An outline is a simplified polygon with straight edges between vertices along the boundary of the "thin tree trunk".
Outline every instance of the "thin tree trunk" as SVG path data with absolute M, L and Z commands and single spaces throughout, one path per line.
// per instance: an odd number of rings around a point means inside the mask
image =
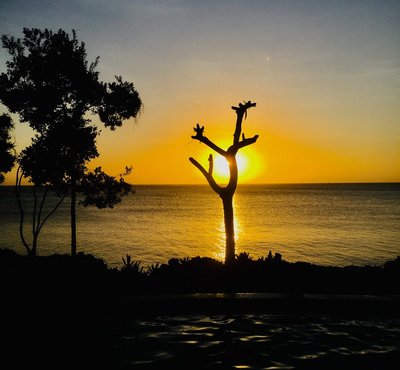
M 15 190 L 17 201 L 18 206 L 20 213 L 20 217 L 19 232 L 21 240 L 23 244 L 27 251 L 28 255 L 31 255 L 32 252 L 29 246 L 24 237 L 23 229 L 24 221 L 24 212 L 21 200 L 21 184 L 23 176 L 23 172 L 20 166 L 17 168 L 16 181 Z
M 71 255 L 74 256 L 76 255 L 77 246 L 76 231 L 76 183 L 75 170 L 73 170 L 73 173 L 71 177 L 71 206 L 70 210 L 71 216 Z
M 35 257 L 37 254 L 37 246 L 38 234 L 36 231 L 33 235 L 32 246 L 31 252 L 31 256 Z
M 68 194 L 63 196 L 59 200 L 56 205 L 47 215 L 40 224 L 37 230 L 38 235 L 39 234 L 42 228 L 46 222 L 50 217 L 59 207 L 65 198 Z
M 37 253 L 37 232 L 36 227 L 37 205 L 38 201 L 36 189 L 36 185 L 34 183 L 33 187 L 34 203 L 34 208 L 32 214 L 32 234 L 33 238 L 32 242 L 31 255 L 36 257 Z
M 34 250 L 34 254 L 36 257 L 37 253 L 37 250 L 38 238 L 42 228 L 46 222 L 51 216 L 59 207 L 67 195 L 62 196 L 60 199 L 53 208 L 42 221 L 41 219 L 43 208 L 48 190 L 48 188 L 46 187 L 41 201 L 37 217 L 37 225 L 34 233 L 33 234 L 33 239 L 32 250 Z
M 233 202 L 233 195 L 229 194 L 222 197 L 224 213 L 224 219 L 226 239 L 225 262 L 227 264 L 233 263 L 235 260 L 235 236 L 234 225 Z

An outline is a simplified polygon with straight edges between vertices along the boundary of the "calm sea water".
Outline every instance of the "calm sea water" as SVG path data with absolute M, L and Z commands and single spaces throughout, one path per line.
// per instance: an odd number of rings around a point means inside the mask
M 322 185 L 239 185 L 234 201 L 236 219 L 237 253 L 247 251 L 255 258 L 267 255 L 269 251 L 282 253 L 284 259 L 292 262 L 301 260 L 326 265 L 379 264 L 400 254 L 400 184 L 326 184 Z M 98 210 L 94 208 L 78 207 L 78 250 L 93 254 L 104 259 L 110 267 L 122 266 L 122 256 L 128 254 L 145 265 L 167 262 L 172 257 L 208 256 L 222 260 L 224 256 L 224 236 L 222 204 L 217 195 L 207 186 L 135 186 L 136 192 L 124 199 L 122 203 L 113 209 Z M 68 200 L 49 220 L 40 234 L 38 251 L 40 255 L 69 252 Z M 0 187 L 0 247 L 9 248 L 25 253 L 18 235 L 19 213 L 12 187 Z M 30 208 L 33 202 L 29 188 L 24 188 L 23 199 L 27 211 L 26 235 L 30 230 Z M 50 206 L 54 198 L 45 204 Z
M 239 315 L 216 315 L 208 316 L 202 315 L 150 317 L 146 320 L 127 319 L 118 327 L 123 328 L 114 347 L 117 359 L 122 363 L 149 369 L 175 368 L 230 369 L 331 369 L 335 368 L 364 369 L 395 369 L 398 362 L 400 339 L 399 318 L 348 318 L 322 315 L 282 315 L 260 314 L 241 314 Z

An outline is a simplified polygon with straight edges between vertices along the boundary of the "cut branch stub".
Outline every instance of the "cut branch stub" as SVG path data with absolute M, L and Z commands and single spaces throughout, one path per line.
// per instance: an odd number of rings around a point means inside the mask
M 237 117 L 235 130 L 234 135 L 234 140 L 233 142 L 236 146 L 239 142 L 242 130 L 242 124 L 243 116 L 247 117 L 247 109 L 256 106 L 255 102 L 248 101 L 243 103 L 245 104 L 239 103 L 237 107 L 236 106 L 232 106 L 231 108 L 236 111 Z
M 239 103 L 237 107 L 235 106 L 230 107 L 238 113 L 238 114 L 242 114 L 246 113 L 247 109 L 257 106 L 256 105 L 255 101 L 253 104 L 251 101 L 249 101 L 245 102 L 243 103 L 245 104 Z
M 209 163 L 209 169 L 208 173 L 212 176 L 213 172 L 213 156 L 214 155 L 210 154 L 208 159 Z
M 197 122 L 196 128 L 195 126 L 193 129 L 196 133 L 196 135 L 191 137 L 194 139 L 198 139 L 199 140 L 204 137 L 203 134 L 204 130 L 204 126 L 200 126 Z
M 260 135 L 255 135 L 254 137 L 250 138 L 244 138 L 244 134 L 243 136 L 243 140 L 239 142 L 235 145 L 234 146 L 236 151 L 236 153 L 239 149 L 252 144 L 256 142 L 259 136 Z
M 227 155 L 226 151 L 221 148 L 214 143 L 205 136 L 203 134 L 204 130 L 204 126 L 201 126 L 197 123 L 196 127 L 193 128 L 196 133 L 196 135 L 195 136 L 191 136 L 192 138 L 197 140 L 200 142 L 205 144 L 222 156 L 226 156 Z
M 189 159 L 191 163 L 197 167 L 204 176 L 208 182 L 210 186 L 217 194 L 221 195 L 222 191 L 223 193 L 223 188 L 218 185 L 213 177 L 211 172 L 207 172 L 203 166 L 196 160 L 194 158 L 190 157 Z M 211 161 L 210 164 L 212 163 Z

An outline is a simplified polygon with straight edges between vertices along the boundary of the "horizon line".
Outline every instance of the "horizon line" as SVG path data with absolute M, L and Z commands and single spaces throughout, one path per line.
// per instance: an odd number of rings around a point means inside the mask
M 327 182 L 282 182 L 260 183 L 246 183 L 238 184 L 238 186 L 251 186 L 282 185 L 330 185 L 349 184 L 347 185 L 356 184 L 400 184 L 400 180 L 398 181 L 349 181 Z M 136 186 L 210 186 L 204 182 L 203 184 L 199 183 L 131 183 L 131 185 Z M 15 184 L 11 185 L 9 184 L 0 184 L 0 187 L 15 187 Z M 34 186 L 31 184 L 25 184 L 24 186 Z

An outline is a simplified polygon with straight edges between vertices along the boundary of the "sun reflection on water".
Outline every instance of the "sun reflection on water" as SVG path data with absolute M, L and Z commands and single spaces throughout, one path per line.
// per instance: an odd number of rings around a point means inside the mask
M 212 254 L 212 258 L 223 261 L 225 258 L 225 227 L 223 213 L 218 226 L 218 239 L 217 246 L 216 250 Z M 238 243 L 240 242 L 240 238 L 242 233 L 242 228 L 240 218 L 238 215 L 238 212 L 236 212 L 237 204 L 235 197 L 233 199 L 234 219 L 234 223 L 235 237 L 236 247 L 238 247 Z M 237 248 L 236 251 L 237 253 Z

